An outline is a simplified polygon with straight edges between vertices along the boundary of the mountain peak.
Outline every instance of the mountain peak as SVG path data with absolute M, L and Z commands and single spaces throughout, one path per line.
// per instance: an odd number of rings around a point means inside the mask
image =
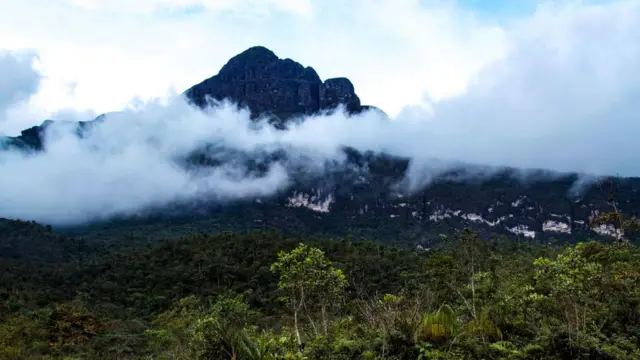
M 208 97 L 220 101 L 227 99 L 249 109 L 253 118 L 264 116 L 270 117 L 274 125 L 279 128 L 284 128 L 287 121 L 301 116 L 315 114 L 321 111 L 331 111 L 342 104 L 350 114 L 373 110 L 383 113 L 375 107 L 362 105 L 351 81 L 344 77 L 331 78 L 323 82 L 313 67 L 306 67 L 289 58 L 281 59 L 274 52 L 263 46 L 253 46 L 234 56 L 221 68 L 218 74 L 192 87 L 185 92 L 186 97 L 197 106 L 206 107 Z M 42 125 L 23 130 L 18 137 L 0 138 L 0 149 L 14 147 L 39 151 L 43 149 L 43 132 L 53 121 L 47 120 Z M 90 124 L 104 120 L 106 113 L 91 121 L 78 123 L 78 134 Z
M 242 52 L 233 57 L 229 60 L 227 65 L 235 63 L 244 62 L 263 62 L 268 63 L 279 59 L 274 52 L 265 47 L 261 46 L 253 46 Z
M 253 117 L 269 116 L 273 118 L 281 125 L 288 120 L 300 116 L 313 114 L 323 110 L 331 110 L 343 104 L 349 112 L 356 113 L 364 110 L 350 80 L 346 78 L 327 79 L 324 83 L 313 68 L 304 66 L 289 58 L 281 59 L 275 53 L 263 46 L 254 46 L 231 58 L 216 75 L 188 89 L 185 94 L 192 102 L 201 107 L 206 106 L 208 97 L 219 101 L 228 99 L 250 109 Z

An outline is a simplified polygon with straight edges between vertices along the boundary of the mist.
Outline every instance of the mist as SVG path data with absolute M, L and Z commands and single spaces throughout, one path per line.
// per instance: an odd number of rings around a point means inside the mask
M 286 131 L 278 131 L 263 121 L 250 121 L 249 112 L 225 102 L 203 110 L 189 105 L 181 96 L 145 102 L 108 115 L 80 138 L 76 136 L 74 123 L 57 122 L 47 128 L 44 152 L 31 154 L 15 151 L 0 151 L 0 217 L 34 220 L 55 225 L 70 225 L 114 216 L 136 214 L 148 208 L 206 199 L 222 202 L 269 196 L 285 191 L 292 183 L 292 167 L 320 175 L 329 163 L 344 164 L 343 146 L 412 159 L 404 186 L 416 191 L 447 170 L 474 164 L 467 176 L 485 176 L 505 166 L 523 169 L 548 169 L 550 175 L 571 172 L 584 174 L 576 189 L 600 175 L 640 176 L 640 143 L 636 139 L 640 131 L 640 32 L 640 1 L 620 1 L 605 5 L 572 5 L 557 7 L 540 7 L 534 16 L 522 20 L 505 31 L 506 49 L 502 57 L 486 65 L 471 81 L 463 93 L 438 101 L 409 106 L 392 119 L 374 110 L 350 117 L 340 110 L 293 121 Z M 5 114 L 5 122 L 19 122 L 21 114 L 7 109 L 21 108 L 37 90 L 40 75 L 31 61 L 19 61 L 15 54 L 0 56 L 0 74 L 23 74 L 0 86 L 0 114 Z M 218 167 L 196 168 L 185 166 L 180 160 L 206 146 L 224 150 L 228 161 Z M 264 158 L 276 152 L 284 152 L 287 159 L 271 162 L 265 172 L 255 172 L 233 156 Z M 93 112 L 66 110 L 55 113 L 56 120 L 90 120 Z M 522 171 L 523 181 L 535 181 L 541 174 Z
M 42 74 L 35 68 L 35 62 L 38 56 L 34 51 L 25 50 L 21 51 L 5 51 L 0 49 L 0 136 L 3 134 L 2 130 L 8 127 L 6 123 L 16 115 L 11 113 L 11 111 L 25 104 L 32 96 L 38 92 L 42 78 Z

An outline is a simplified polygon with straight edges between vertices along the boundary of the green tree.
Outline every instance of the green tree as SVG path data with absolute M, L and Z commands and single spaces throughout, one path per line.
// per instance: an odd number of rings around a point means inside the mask
M 155 324 L 164 325 L 160 330 L 147 331 L 160 346 L 155 348 L 162 348 L 169 349 L 165 352 L 166 358 L 219 359 L 256 358 L 256 346 L 250 338 L 247 329 L 252 324 L 259 318 L 259 314 L 250 309 L 242 295 L 226 294 L 216 297 L 209 307 L 203 306 L 200 300 L 193 296 L 182 299 L 174 308 L 160 315 Z
M 324 252 L 317 248 L 310 247 L 300 243 L 295 249 L 290 252 L 281 251 L 278 255 L 278 260 L 271 265 L 271 270 L 279 274 L 278 288 L 287 293 L 286 298 L 293 313 L 295 333 L 298 343 L 302 345 L 302 338 L 300 332 L 300 314 L 305 314 L 316 336 L 320 334 L 314 318 L 314 309 L 319 307 L 324 334 L 328 336 L 330 311 L 342 300 L 347 282 L 342 270 L 333 267 L 331 262 L 325 257 Z
M 539 297 L 542 305 L 549 307 L 561 315 L 561 326 L 568 337 L 569 342 L 571 346 L 582 346 L 589 342 L 594 335 L 594 329 L 599 329 L 604 318 L 600 318 L 599 314 L 603 313 L 605 305 L 601 300 L 603 295 L 602 291 L 603 269 L 602 265 L 586 257 L 585 252 L 590 245 L 582 243 L 574 247 L 569 247 L 554 260 L 546 258 L 539 258 L 534 261 L 538 292 L 545 297 Z

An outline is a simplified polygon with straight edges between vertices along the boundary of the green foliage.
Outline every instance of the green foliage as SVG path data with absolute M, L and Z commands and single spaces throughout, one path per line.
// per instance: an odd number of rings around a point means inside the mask
M 299 314 L 304 313 L 309 321 L 309 325 L 313 328 L 314 336 L 319 336 L 320 332 L 313 318 L 315 312 L 321 312 L 322 334 L 327 337 L 329 333 L 330 312 L 343 298 L 344 290 L 347 284 L 346 278 L 342 270 L 334 268 L 321 250 L 317 248 L 311 248 L 304 244 L 300 244 L 290 252 L 281 251 L 278 255 L 278 260 L 271 265 L 271 271 L 279 273 L 278 288 L 284 291 L 288 296 L 281 299 L 288 301 L 294 317 L 294 326 L 298 343 L 302 345 L 302 337 L 300 333 Z
M 428 252 L 419 252 L 362 241 L 357 243 L 347 239 L 300 239 L 277 233 L 257 232 L 244 235 L 224 233 L 213 236 L 193 236 L 148 246 L 101 248 L 75 250 L 53 262 L 5 259 L 0 262 L 0 359 L 233 359 L 259 360 L 310 359 L 640 359 L 640 250 L 636 246 L 587 242 L 560 247 L 519 242 L 503 239 L 483 239 L 471 231 L 461 231 Z
M 66 303 L 56 306 L 49 316 L 47 324 L 49 343 L 51 348 L 57 351 L 65 351 L 76 346 L 86 343 L 101 330 L 102 326 L 101 322 L 87 310 L 83 303 L 76 302 Z
M 16 314 L 7 318 L 0 322 L 0 359 L 23 359 L 34 358 L 38 355 L 46 354 L 49 350 L 49 346 L 46 340 L 47 336 L 46 326 L 39 318 L 36 314 L 25 315 L 23 314 Z
M 452 308 L 448 305 L 444 305 L 435 312 L 430 314 L 425 315 L 420 326 L 418 333 L 416 334 L 418 338 L 422 338 L 431 341 L 439 341 L 446 339 L 453 338 L 458 333 L 459 328 L 458 320 Z

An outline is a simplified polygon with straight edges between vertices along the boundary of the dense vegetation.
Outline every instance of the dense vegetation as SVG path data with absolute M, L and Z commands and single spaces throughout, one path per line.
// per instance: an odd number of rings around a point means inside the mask
M 259 231 L 246 234 L 225 233 L 184 237 L 151 245 L 98 247 L 52 234 L 51 230 L 32 223 L 2 222 L 2 230 L 13 243 L 3 245 L 6 250 L 16 246 L 16 238 L 33 245 L 14 252 L 4 252 L 0 264 L 0 358 L 5 359 L 638 359 L 640 355 L 640 248 L 624 242 L 609 244 L 589 242 L 566 246 L 533 244 L 506 238 L 481 239 L 469 229 L 447 237 L 427 251 L 415 251 L 351 238 L 329 239 L 298 238 L 274 232 Z

